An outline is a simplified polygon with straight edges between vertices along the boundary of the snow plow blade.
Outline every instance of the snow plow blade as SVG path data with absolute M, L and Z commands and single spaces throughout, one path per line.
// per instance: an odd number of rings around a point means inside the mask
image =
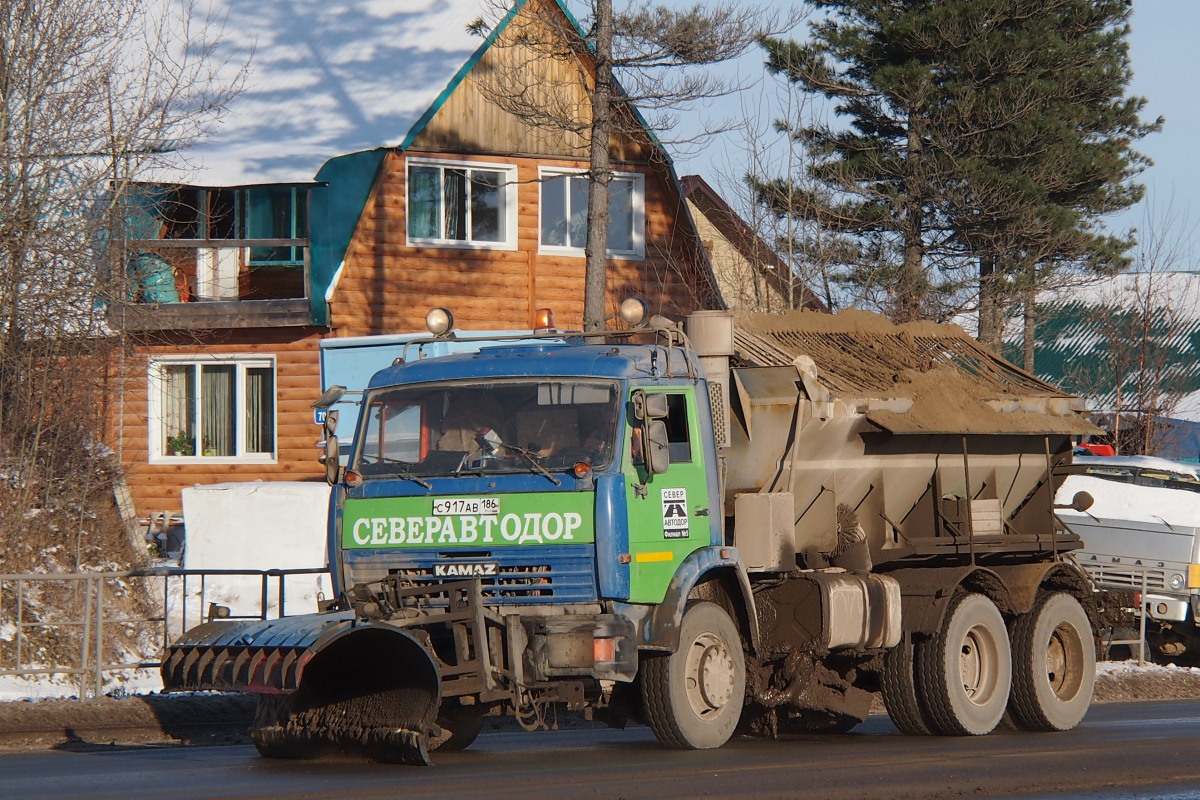
M 313 758 L 329 752 L 349 752 L 382 761 L 411 764 L 430 764 L 428 737 L 436 731 L 435 719 L 441 700 L 441 681 L 436 661 L 420 638 L 385 622 L 366 621 L 348 612 L 308 615 L 263 621 L 205 623 L 187 632 L 168 648 L 161 670 L 165 691 L 240 691 L 260 694 L 252 736 L 261 755 L 284 758 Z
M 298 690 L 304 669 L 315 654 L 353 627 L 354 613 L 299 616 L 273 620 L 256 620 L 241 622 L 209 622 L 188 630 L 167 649 L 161 670 L 165 691 L 242 691 L 266 693 L 288 693 Z

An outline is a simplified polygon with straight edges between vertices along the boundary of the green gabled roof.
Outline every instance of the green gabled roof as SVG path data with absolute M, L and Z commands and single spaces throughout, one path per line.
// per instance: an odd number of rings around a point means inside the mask
M 528 2 L 528 0 L 518 0 L 489 34 L 484 41 L 458 70 L 432 104 L 414 123 L 397 149 L 403 151 L 408 149 L 466 77 L 482 59 L 485 54 Z M 669 163 L 671 158 L 662 146 L 660 141 L 637 107 L 627 102 L 626 104 L 646 133 L 652 144 L 660 150 Z M 561 11 L 580 38 L 591 49 L 593 44 L 588 41 L 586 31 L 566 6 L 563 0 L 552 0 Z M 627 101 L 628 97 L 620 82 L 614 76 L 614 84 L 619 95 Z
M 1137 394 L 1137 381 L 1147 376 L 1156 381 L 1160 392 L 1185 399 L 1200 392 L 1200 273 L 1183 272 L 1156 274 L 1154 288 L 1146 289 L 1147 274 L 1125 274 L 1096 285 L 1041 295 L 1038 305 L 1034 365 L 1038 377 L 1088 399 L 1090 405 L 1098 411 L 1110 411 L 1118 406 L 1118 393 L 1125 408 Z M 1022 360 L 1020 330 L 1006 337 L 1002 354 L 1018 363 Z M 1180 404 L 1179 414 L 1188 418 L 1196 416 L 1189 401 Z

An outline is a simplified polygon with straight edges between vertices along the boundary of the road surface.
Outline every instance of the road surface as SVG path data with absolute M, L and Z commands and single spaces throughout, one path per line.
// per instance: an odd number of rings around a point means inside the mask
M 526 734 L 518 732 L 485 734 L 466 752 L 439 754 L 435 768 L 403 767 L 354 761 L 291 762 L 259 758 L 251 746 L 124 746 L 33 752 L 0 752 L 0 797 L 144 800 L 150 798 L 390 798 L 451 800 L 474 797 L 502 800 L 608 798 L 836 798 L 874 800 L 1035 797 L 1198 798 L 1200 789 L 1200 700 L 1096 705 L 1079 729 L 1062 734 L 1020 734 L 1001 731 L 985 737 L 908 737 L 898 734 L 886 717 L 873 717 L 849 735 L 795 736 L 778 741 L 738 739 L 718 751 L 682 752 L 662 749 L 644 727 L 618 731 L 591 728 Z

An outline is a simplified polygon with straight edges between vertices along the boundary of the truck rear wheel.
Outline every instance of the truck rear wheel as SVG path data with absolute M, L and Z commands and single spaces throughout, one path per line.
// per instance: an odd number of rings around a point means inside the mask
M 745 691 L 745 659 L 738 630 L 726 612 L 716 604 L 702 601 L 690 603 L 683 616 L 678 650 L 669 654 L 657 654 L 646 657 L 641 664 L 641 682 L 646 722 L 662 744 L 679 749 L 710 749 L 722 746 L 732 735 L 741 715 Z
M 1013 683 L 1008 707 L 1013 721 L 1019 728 L 1036 731 L 1069 730 L 1079 724 L 1090 706 L 1095 682 L 1095 653 L 1089 619 L 1078 600 L 1071 595 L 1059 592 L 1043 595 L 1031 611 L 1018 617 L 1012 627 Z
M 923 716 L 915 675 L 916 645 L 911 638 L 911 634 L 905 633 L 900 643 L 886 654 L 880 685 L 885 707 L 894 725 L 905 735 L 929 735 L 931 731 Z
M 927 711 L 927 721 L 934 733 L 945 735 L 981 735 L 991 732 L 1000 721 L 1007 706 L 1012 677 L 1011 654 L 1008 633 L 1002 617 L 993 602 L 981 593 L 965 593 L 955 597 L 946 612 L 940 632 L 919 648 L 916 674 L 923 706 Z

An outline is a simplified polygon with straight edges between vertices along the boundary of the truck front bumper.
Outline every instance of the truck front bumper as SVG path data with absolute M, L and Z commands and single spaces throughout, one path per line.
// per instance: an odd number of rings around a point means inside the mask
M 528 637 L 525 664 L 527 678 L 540 681 L 563 677 L 584 676 L 628 682 L 635 678 L 638 664 L 635 626 L 629 618 L 611 614 L 523 617 L 522 622 Z

